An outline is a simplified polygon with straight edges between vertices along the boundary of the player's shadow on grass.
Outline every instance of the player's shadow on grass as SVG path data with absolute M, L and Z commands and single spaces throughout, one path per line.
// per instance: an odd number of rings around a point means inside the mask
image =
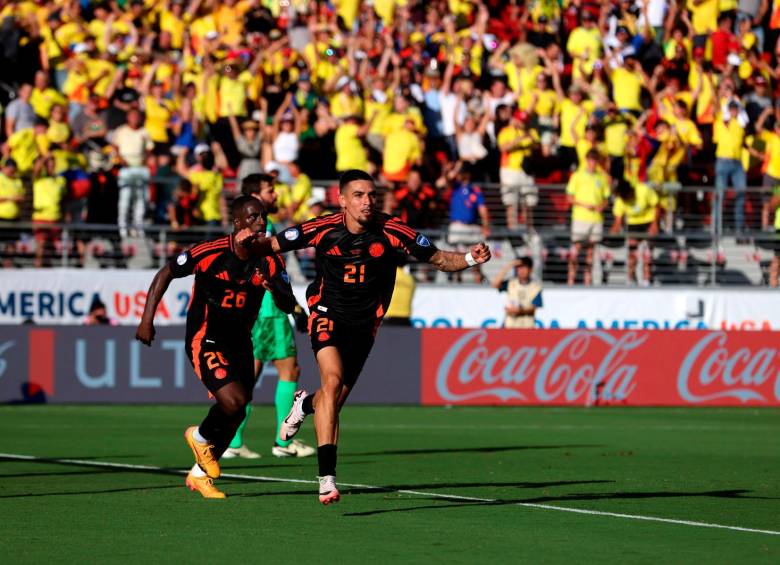
M 529 445 L 507 446 L 481 447 L 466 447 L 436 448 L 432 449 L 428 448 L 396 450 L 389 450 L 370 452 L 351 452 L 339 453 L 339 458 L 362 456 L 405 455 L 447 454 L 450 453 L 492 453 L 516 451 L 533 450 L 569 449 L 586 448 L 603 448 L 605 445 L 587 444 L 578 444 L 574 445 Z
M 567 495 L 504 500 L 505 499 L 479 501 L 450 501 L 446 504 L 441 504 L 377 510 L 343 514 L 347 516 L 362 517 L 389 513 L 406 512 L 411 512 L 423 510 L 438 510 L 482 506 L 504 506 L 530 504 L 541 504 L 553 502 L 564 502 L 602 500 L 667 498 L 687 498 L 694 497 L 736 499 L 778 500 L 772 497 L 748 496 L 752 491 L 745 489 L 725 489 L 721 490 L 696 492 L 663 491 L 655 492 L 627 492 L 605 493 L 578 493 Z M 445 496 L 440 498 L 422 497 L 428 500 L 446 500 Z M 354 492 L 348 489 L 345 494 Z
M 22 493 L 4 495 L 0 495 L 0 499 L 27 498 L 46 497 L 69 496 L 77 496 L 121 493 L 126 492 L 133 492 L 150 490 L 173 489 L 181 489 L 183 483 L 177 483 L 177 484 L 146 486 L 96 490 L 84 490 L 61 492 Z

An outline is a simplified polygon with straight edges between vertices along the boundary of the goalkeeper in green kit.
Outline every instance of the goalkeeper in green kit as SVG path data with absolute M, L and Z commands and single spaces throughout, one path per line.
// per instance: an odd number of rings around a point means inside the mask
M 252 336 L 255 364 L 255 375 L 258 379 L 265 362 L 272 361 L 279 374 L 275 396 L 276 422 L 275 440 L 272 449 L 272 455 L 279 457 L 305 457 L 313 455 L 317 450 L 299 440 L 281 440 L 279 436 L 280 425 L 291 409 L 300 373 L 293 331 L 286 314 L 278 308 L 268 292 L 263 300 L 259 314 L 252 331 Z M 273 176 L 263 174 L 251 174 L 243 180 L 241 190 L 243 194 L 254 197 L 262 202 L 270 214 L 278 210 Z M 244 443 L 243 432 L 251 413 L 251 404 L 246 407 L 246 417 L 237 430 L 236 434 L 222 458 L 231 458 L 240 457 L 250 459 L 260 458 L 259 454 L 249 449 Z M 298 304 L 293 315 L 298 330 L 305 331 L 307 323 L 307 314 Z M 275 231 L 270 221 L 267 228 L 267 236 L 275 235 Z

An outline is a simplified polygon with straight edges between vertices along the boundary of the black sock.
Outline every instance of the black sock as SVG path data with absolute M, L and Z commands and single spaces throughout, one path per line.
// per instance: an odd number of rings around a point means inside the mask
M 213 404 L 207 415 L 199 426 L 199 431 L 202 437 L 209 441 L 211 444 L 220 434 L 220 430 L 226 426 L 227 420 L 227 416 L 218 404 Z
M 211 408 L 208 414 L 199 427 L 200 434 L 211 443 L 214 447 L 212 451 L 214 456 L 218 459 L 223 454 L 232 440 L 239 426 L 245 417 L 246 413 L 245 407 L 230 415 L 224 412 L 218 404 L 214 404 Z
M 304 414 L 309 415 L 314 413 L 313 400 L 314 394 L 310 395 L 307 395 L 302 402 L 302 410 Z
M 335 476 L 336 472 L 337 452 L 337 446 L 334 444 L 326 444 L 318 447 L 319 476 L 331 475 Z

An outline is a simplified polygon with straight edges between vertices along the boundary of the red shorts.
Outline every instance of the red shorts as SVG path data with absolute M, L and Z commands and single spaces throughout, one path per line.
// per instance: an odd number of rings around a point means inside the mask
M 59 239 L 62 230 L 58 227 L 55 227 L 55 222 L 41 221 L 33 221 L 33 231 L 36 242 L 41 243 L 52 242 Z

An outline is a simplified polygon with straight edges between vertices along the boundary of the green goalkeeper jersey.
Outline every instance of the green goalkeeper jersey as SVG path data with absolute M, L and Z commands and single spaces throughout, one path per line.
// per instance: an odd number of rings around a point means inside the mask
M 262 300 L 261 307 L 257 318 L 287 318 L 287 314 L 285 313 L 277 307 L 270 292 L 266 292 Z M 276 231 L 272 223 L 268 223 L 266 231 L 266 236 L 269 237 L 276 235 Z

